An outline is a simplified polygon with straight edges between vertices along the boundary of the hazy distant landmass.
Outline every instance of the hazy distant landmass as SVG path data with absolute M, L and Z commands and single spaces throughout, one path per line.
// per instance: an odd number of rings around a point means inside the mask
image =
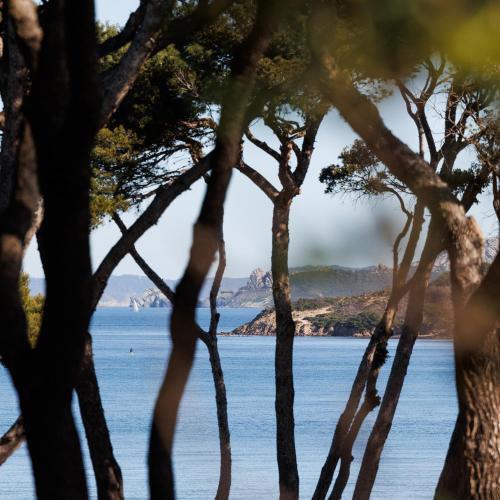
M 379 291 L 389 288 L 392 282 L 392 269 L 383 265 L 355 268 L 333 265 L 329 266 L 304 266 L 290 269 L 292 300 L 336 297 L 352 297 Z M 272 277 L 270 272 L 257 268 L 247 277 L 227 277 L 223 278 L 218 299 L 218 306 L 235 308 L 248 307 L 265 309 L 272 306 Z M 111 277 L 99 305 L 103 307 L 126 307 L 136 303 L 138 307 L 170 307 L 170 303 L 147 277 L 138 275 L 120 275 Z M 486 239 L 485 258 L 487 262 L 491 262 L 496 254 L 498 246 L 498 238 Z M 209 293 L 214 278 L 207 278 L 200 295 L 200 306 L 208 306 Z M 31 294 L 44 293 L 44 278 L 31 278 Z M 447 254 L 443 253 L 437 260 L 435 276 L 448 269 Z M 177 280 L 166 279 L 168 286 L 175 288 Z
M 129 306 L 132 297 L 141 298 L 145 295 L 151 296 L 150 290 L 161 296 L 162 305 L 157 307 L 164 307 L 168 305 L 168 301 L 158 292 L 150 279 L 144 276 L 136 275 L 112 275 L 109 280 L 106 288 L 99 305 L 101 307 L 123 307 Z M 222 285 L 223 289 L 235 292 L 247 282 L 248 278 L 230 278 L 223 278 Z M 45 280 L 42 278 L 30 278 L 30 288 L 32 294 L 45 293 Z M 206 301 L 214 278 L 208 278 L 203 286 L 201 294 L 201 300 Z M 175 288 L 177 280 L 167 279 L 166 282 L 170 287 Z

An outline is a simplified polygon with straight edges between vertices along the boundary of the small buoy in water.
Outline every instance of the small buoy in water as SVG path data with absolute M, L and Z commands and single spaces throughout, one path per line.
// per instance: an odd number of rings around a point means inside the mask
M 134 354 L 134 352 L 132 348 L 130 348 L 129 354 Z

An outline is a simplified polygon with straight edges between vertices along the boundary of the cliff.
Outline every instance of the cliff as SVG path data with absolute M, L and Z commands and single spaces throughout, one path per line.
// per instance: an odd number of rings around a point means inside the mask
M 307 266 L 290 270 L 290 278 L 292 299 L 345 296 L 356 295 L 383 289 L 391 285 L 392 277 L 392 270 L 384 266 L 380 265 L 363 268 L 349 268 L 338 266 Z M 219 296 L 219 307 L 257 307 L 264 308 L 272 306 L 272 277 L 270 272 L 265 272 L 260 269 L 255 269 L 251 274 L 246 284 L 234 293 L 227 293 L 223 296 Z

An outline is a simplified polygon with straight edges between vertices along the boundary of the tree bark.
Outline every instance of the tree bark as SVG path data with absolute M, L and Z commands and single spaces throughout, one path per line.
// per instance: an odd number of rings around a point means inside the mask
M 463 310 L 459 311 L 455 334 L 456 379 L 459 405 L 459 413 L 442 473 L 436 491 L 436 499 L 495 499 L 500 497 L 500 341 L 500 330 L 498 324 L 500 316 L 500 255 L 497 255 L 482 283 L 472 296 Z
M 0 439 L 0 466 L 21 446 L 25 439 L 25 432 L 22 417 L 18 417 L 18 418 L 5 434 Z
M 27 68 L 19 48 L 12 19 L 6 16 L 5 23 L 4 49 L 3 58 L 6 70 L 6 76 L 1 93 L 3 102 L 5 123 L 3 128 L 1 154 L 0 175 L 0 214 L 7 209 L 14 188 L 17 160 L 17 156 L 22 135 L 22 129 L 24 118 L 21 109 L 23 105 L 27 76 Z
M 295 325 L 292 315 L 291 296 L 288 265 L 289 233 L 289 214 L 291 202 L 291 197 L 280 195 L 275 202 L 273 212 L 272 235 L 272 262 L 273 292 L 276 320 L 276 351 L 275 360 L 276 394 L 275 406 L 276 414 L 276 432 L 277 456 L 280 484 L 280 499 L 297 499 L 299 495 L 299 480 L 296 457 L 294 425 L 293 345 L 295 333 Z
M 85 340 L 85 346 L 83 358 L 81 365 L 81 370 L 76 388 L 80 410 L 96 481 L 98 500 L 120 500 L 124 499 L 122 474 L 120 467 L 115 458 L 107 424 L 101 400 L 93 359 L 92 338 L 88 333 Z

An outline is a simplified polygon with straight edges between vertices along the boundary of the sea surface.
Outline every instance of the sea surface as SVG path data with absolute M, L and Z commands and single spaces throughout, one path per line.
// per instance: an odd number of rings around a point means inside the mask
M 169 350 L 167 330 L 168 309 L 146 309 L 135 313 L 125 308 L 103 308 L 97 310 L 92 325 L 96 366 L 105 410 L 117 458 L 122 467 L 126 499 L 147 499 L 146 455 L 151 412 L 159 385 L 162 379 Z M 386 444 L 372 498 L 381 500 L 414 499 L 431 499 L 444 460 L 456 413 L 452 345 L 448 341 L 418 340 L 390 435 Z M 231 498 L 255 500 L 278 498 L 275 447 L 274 392 L 274 337 L 222 337 L 219 342 L 228 395 L 233 457 L 233 482 Z M 367 339 L 298 337 L 295 342 L 294 356 L 296 401 L 295 405 L 296 437 L 301 497 L 310 498 L 328 450 L 334 428 L 347 396 Z M 199 344 L 195 364 L 181 407 L 174 452 L 177 492 L 180 499 L 214 499 L 218 478 L 218 439 L 212 378 L 205 345 Z M 25 445 L 0 468 L 0 500 L 34 499 L 29 462 Z M 18 415 L 16 400 L 5 368 L 0 368 L 0 432 L 4 432 Z M 220 331 L 228 331 L 253 318 L 258 311 L 250 309 L 221 309 Z M 365 443 L 375 415 L 369 415 L 355 447 L 351 478 L 356 477 Z M 208 323 L 208 309 L 198 309 L 198 318 L 203 327 Z M 351 498 L 353 485 L 351 480 L 344 498 Z M 383 372 L 381 383 L 385 385 L 388 364 Z M 396 341 L 390 341 L 390 353 L 394 354 Z M 89 477 L 91 493 L 95 499 L 95 489 Z

